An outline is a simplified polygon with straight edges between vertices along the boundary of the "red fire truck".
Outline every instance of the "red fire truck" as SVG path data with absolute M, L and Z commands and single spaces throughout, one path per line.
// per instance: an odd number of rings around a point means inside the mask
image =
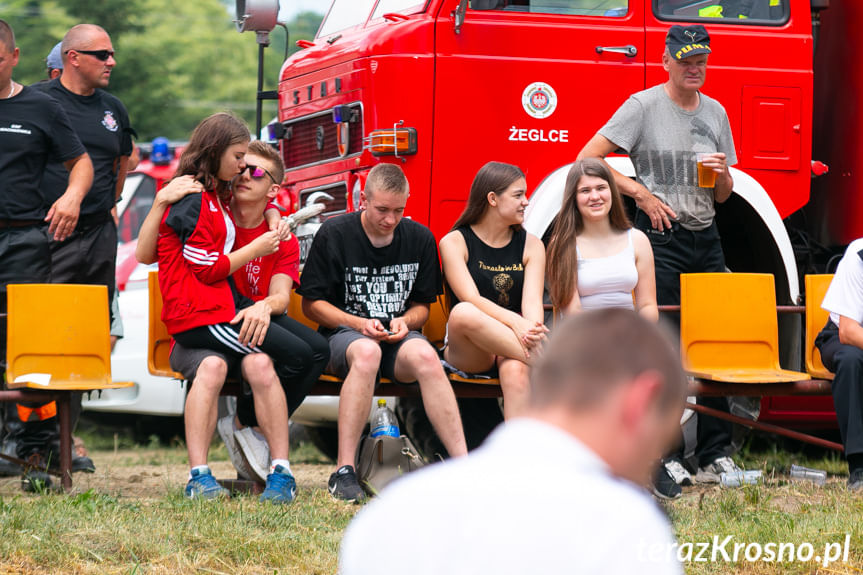
M 716 212 L 729 269 L 774 273 L 779 304 L 796 304 L 802 299 L 800 278 L 820 255 L 799 246 L 840 246 L 863 234 L 863 201 L 854 187 L 852 166 L 863 152 L 856 142 L 863 121 L 855 103 L 863 76 L 860 66 L 848 65 L 848 40 L 863 19 L 863 3 L 851 0 L 334 0 L 314 40 L 297 42 L 303 49 L 284 62 L 278 88 L 278 121 L 275 126 L 287 168 L 286 192 L 294 209 L 312 201 L 325 201 L 324 218 L 356 208 L 366 174 L 378 162 L 400 162 L 412 185 L 407 214 L 442 237 L 462 209 L 474 174 L 489 159 L 513 163 L 525 170 L 532 195 L 525 226 L 539 237 L 545 235 L 559 208 L 566 170 L 584 144 L 630 94 L 666 80 L 661 61 L 666 31 L 673 23 L 702 23 L 709 29 L 713 45 L 705 90 L 727 108 L 739 160 L 734 169 L 735 195 Z M 769 398 L 762 403 L 762 419 L 820 425 L 834 420 L 831 398 Z M 783 363 L 794 369 L 801 364 L 802 318 L 793 315 L 779 317 Z M 618 171 L 635 175 L 627 157 L 609 158 Z M 305 250 L 312 239 L 310 233 L 301 239 Z

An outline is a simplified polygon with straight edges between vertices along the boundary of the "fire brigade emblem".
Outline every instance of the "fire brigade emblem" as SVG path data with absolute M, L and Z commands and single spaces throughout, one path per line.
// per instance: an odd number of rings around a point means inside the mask
M 105 111 L 103 119 L 101 123 L 106 129 L 112 132 L 116 132 L 119 126 L 111 111 Z
M 552 114 L 555 110 L 557 105 L 557 97 L 555 92 L 549 84 L 542 82 L 534 82 L 526 87 L 522 95 L 522 105 L 527 114 L 535 118 L 540 119 L 546 118 Z

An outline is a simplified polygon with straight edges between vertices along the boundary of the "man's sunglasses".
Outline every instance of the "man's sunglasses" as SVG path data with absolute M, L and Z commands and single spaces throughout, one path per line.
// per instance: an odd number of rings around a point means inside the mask
M 72 51 L 82 54 L 84 54 L 92 56 L 103 62 L 114 56 L 115 52 L 112 50 L 85 50 L 71 49 L 64 52 L 67 54 Z
M 280 185 L 282 183 L 275 179 L 269 171 L 262 167 L 250 164 L 246 164 L 246 169 L 248 169 L 252 179 L 257 180 L 262 179 L 265 175 L 270 177 L 270 178 L 276 185 Z

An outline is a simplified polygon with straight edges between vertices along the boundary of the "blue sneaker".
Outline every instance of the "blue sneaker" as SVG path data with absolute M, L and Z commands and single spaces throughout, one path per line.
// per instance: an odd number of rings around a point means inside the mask
M 288 504 L 293 501 L 296 493 L 296 482 L 294 478 L 283 466 L 277 465 L 273 473 L 267 475 L 265 489 L 261 495 L 259 500 L 262 502 L 270 502 L 274 504 Z
M 191 471 L 191 478 L 188 482 L 185 488 L 185 493 L 189 498 L 196 499 L 194 498 L 209 499 L 226 498 L 230 496 L 230 492 L 218 484 L 209 469 L 203 471 L 195 469 Z

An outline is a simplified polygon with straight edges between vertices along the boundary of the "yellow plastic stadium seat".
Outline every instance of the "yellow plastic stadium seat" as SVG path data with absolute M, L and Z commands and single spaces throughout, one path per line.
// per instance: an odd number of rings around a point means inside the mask
M 441 348 L 445 339 L 447 316 L 444 310 L 441 300 L 443 296 L 439 296 L 436 301 L 430 304 L 429 316 L 422 330 L 423 334 L 432 344 L 436 348 Z
M 132 382 L 112 382 L 111 375 L 109 320 L 107 290 L 105 286 L 61 284 L 9 284 L 8 289 L 8 307 L 7 386 L 12 389 L 25 388 L 45 390 L 89 390 L 130 387 Z
M 813 378 L 824 379 L 833 379 L 834 375 L 825 368 L 822 362 L 820 353 L 814 344 L 815 339 L 820 331 L 825 326 L 830 313 L 820 307 L 828 288 L 833 278 L 833 274 L 805 275 L 806 311 L 806 337 L 805 358 L 806 370 Z
M 773 276 L 769 274 L 711 273 L 707 274 L 681 274 L 681 354 L 684 368 L 692 375 L 708 380 L 731 383 L 771 383 L 801 381 L 810 379 L 806 373 L 782 369 L 779 362 L 777 316 Z
M 159 286 L 157 271 L 150 271 L 148 275 L 149 305 L 148 365 L 148 370 L 152 375 L 175 378 L 181 380 L 185 379 L 183 375 L 171 369 L 170 362 L 171 337 L 164 323 L 161 318 L 161 314 L 163 302 Z

